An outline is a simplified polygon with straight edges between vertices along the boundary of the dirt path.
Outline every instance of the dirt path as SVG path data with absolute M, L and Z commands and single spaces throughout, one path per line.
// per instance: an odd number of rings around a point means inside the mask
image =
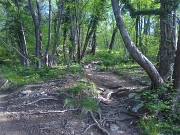
M 10 92 L 5 92 L 0 94 L 0 135 L 78 135 L 82 134 L 87 135 L 105 135 L 97 126 L 94 122 L 90 114 L 83 113 L 75 108 L 70 108 L 65 106 L 64 102 L 65 98 L 58 96 L 57 90 L 66 91 L 69 87 L 73 86 L 76 81 L 82 78 L 78 75 L 67 75 L 66 78 L 39 83 L 37 84 L 25 85 L 17 89 Z M 136 89 L 143 89 L 147 86 L 144 86 L 138 81 L 123 75 L 119 76 L 111 72 L 100 72 L 96 70 L 96 65 L 91 64 L 84 66 L 85 76 L 84 80 L 94 82 L 99 94 L 98 98 L 99 100 L 100 110 L 94 116 L 94 117 L 103 129 L 107 130 L 110 135 L 139 135 L 139 132 L 136 127 L 135 124 L 138 118 L 138 115 L 134 115 L 129 112 L 128 111 L 129 104 L 127 103 L 128 99 L 128 95 Z

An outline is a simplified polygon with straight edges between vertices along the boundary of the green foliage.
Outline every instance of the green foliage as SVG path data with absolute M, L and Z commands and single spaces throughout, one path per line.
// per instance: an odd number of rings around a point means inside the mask
M 69 88 L 68 91 L 70 93 L 77 95 L 79 95 L 84 88 L 85 90 L 86 85 L 85 87 L 85 83 L 81 82 L 79 83 L 75 86 Z
M 142 128 L 141 129 L 141 134 L 146 135 L 161 135 L 159 131 L 160 131 L 159 127 L 157 126 L 155 121 L 150 119 L 151 120 L 140 120 L 140 124 Z
M 52 79 L 55 79 L 60 78 L 67 74 L 70 74 L 83 73 L 82 69 L 80 65 L 75 64 L 70 67 L 70 69 L 65 68 L 67 67 L 61 66 L 50 68 L 45 66 L 37 70 L 32 67 L 25 67 L 20 65 L 12 66 L 8 65 L 3 65 L 0 70 L 0 74 L 7 78 L 12 84 L 11 88 L 12 87 L 30 83 Z
M 146 119 L 142 119 L 140 122 L 140 127 L 142 131 L 142 134 L 155 135 L 161 134 L 172 135 L 176 135 L 180 134 L 180 126 L 179 122 L 180 118 L 180 114 L 179 109 L 180 111 L 180 106 L 179 93 L 175 90 L 172 89 L 168 83 L 167 86 L 165 86 L 161 87 L 156 90 L 136 91 L 139 93 L 139 97 L 141 97 L 141 101 L 144 105 L 149 111 L 148 116 Z
M 89 111 L 95 111 L 99 108 L 98 104 L 97 99 L 93 99 L 93 98 L 88 97 L 83 99 L 82 99 L 80 103 L 80 106 L 87 109 Z
M 74 86 L 70 87 L 67 91 L 67 93 L 63 93 L 59 90 L 57 91 L 60 95 L 61 96 L 66 97 L 64 104 L 64 106 L 72 108 L 75 108 L 80 107 L 83 111 L 85 108 L 86 112 L 88 111 L 96 111 L 98 108 L 98 102 L 96 98 L 97 96 L 97 92 L 95 88 L 94 87 L 94 83 L 90 82 L 83 82 L 78 80 Z
M 117 51 L 113 51 L 110 53 L 109 51 L 105 50 L 100 50 L 102 51 L 98 50 L 94 57 L 93 55 L 92 57 L 92 55 L 86 56 L 86 58 L 84 62 L 88 62 L 92 61 L 92 60 L 101 62 L 101 65 L 107 67 L 115 66 L 116 65 L 120 63 L 121 63 L 121 57 L 119 52 Z

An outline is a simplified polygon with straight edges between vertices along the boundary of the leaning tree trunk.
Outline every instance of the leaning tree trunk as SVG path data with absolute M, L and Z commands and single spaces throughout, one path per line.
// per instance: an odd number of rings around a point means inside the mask
M 128 33 L 126 28 L 122 17 L 120 13 L 118 0 L 111 0 L 112 6 L 116 21 L 118 29 L 119 29 L 123 40 L 126 47 L 130 54 L 137 63 L 146 71 L 148 75 L 151 80 L 154 87 L 157 87 L 163 84 L 164 82 L 163 80 L 154 66 L 143 54 L 139 51 L 132 41 Z
M 173 78 L 173 87 L 176 89 L 180 89 L 180 27 L 179 29 L 179 33 L 177 47 L 176 55 L 174 67 Z
M 90 24 L 89 24 L 87 33 L 84 45 L 81 56 L 81 59 L 83 59 L 86 52 L 87 47 L 90 39 L 94 31 L 97 27 L 98 20 L 97 22 L 98 18 L 93 18 L 95 19 L 91 20 Z M 92 25 L 94 26 L 91 26 Z

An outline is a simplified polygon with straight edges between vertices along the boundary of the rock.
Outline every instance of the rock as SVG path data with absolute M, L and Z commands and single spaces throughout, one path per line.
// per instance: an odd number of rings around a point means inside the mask
M 136 93 L 130 93 L 128 96 L 129 99 L 132 99 L 136 97 Z
M 33 92 L 31 90 L 25 90 L 20 93 L 26 96 L 28 96 Z
M 115 124 L 111 124 L 110 126 L 110 130 L 113 132 L 118 132 L 119 130 L 119 126 Z
M 1 76 L 0 77 L 0 89 L 4 88 L 8 88 L 11 84 L 8 80 Z
M 122 131 L 118 131 L 118 134 L 124 134 L 124 132 Z
M 139 110 L 140 109 L 143 107 L 143 104 L 139 104 L 135 106 L 134 106 L 131 111 L 135 113 L 137 113 Z

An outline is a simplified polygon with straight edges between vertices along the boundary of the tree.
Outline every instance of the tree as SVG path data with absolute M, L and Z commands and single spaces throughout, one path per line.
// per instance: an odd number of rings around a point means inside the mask
M 164 82 L 162 78 L 152 63 L 139 51 L 132 41 L 127 31 L 122 17 L 119 10 L 119 5 L 118 0 L 111 0 L 113 10 L 117 24 L 117 26 L 120 32 L 123 39 L 125 45 L 130 54 L 137 63 L 146 71 L 148 75 L 151 80 L 154 87 L 157 87 L 163 84 Z
M 33 21 L 35 29 L 35 34 L 36 44 L 36 48 L 35 53 L 36 51 L 35 55 L 36 53 L 36 67 L 39 68 L 41 67 L 40 59 L 41 61 L 40 54 L 40 43 L 41 39 L 40 36 L 40 32 L 38 20 L 35 14 L 35 12 L 33 6 L 32 0 L 28 0 L 29 8 Z
M 177 47 L 176 55 L 174 67 L 173 78 L 173 87 L 176 89 L 180 89 L 180 26 L 179 28 L 179 33 Z
M 97 29 L 97 27 L 100 21 L 103 20 L 103 14 L 105 10 L 105 8 L 106 0 L 98 1 L 100 0 L 94 0 L 94 5 L 93 3 L 94 8 L 93 9 L 93 13 L 91 14 L 91 18 L 90 23 L 89 23 L 87 32 L 84 45 L 83 48 L 81 56 L 81 59 L 83 59 L 86 52 L 87 47 L 91 37 L 93 34 Z M 96 39 L 96 36 L 95 37 Z
M 62 19 L 62 15 L 64 10 L 64 0 L 61 1 L 63 2 L 59 3 L 58 8 L 58 23 L 56 32 L 54 44 L 52 52 L 50 56 L 50 60 L 49 65 L 51 68 L 53 64 L 53 60 L 58 44 L 59 36 L 60 32 Z
M 161 38 L 160 55 L 159 68 L 159 72 L 163 79 L 166 81 L 170 78 L 172 77 L 174 61 L 175 57 L 176 45 L 173 43 L 176 42 L 174 38 L 175 24 L 173 26 L 173 17 L 172 13 L 177 7 L 177 0 L 171 0 L 173 1 L 167 0 L 160 0 L 161 5 L 160 10 L 160 20 Z
M 51 34 L 52 20 L 52 8 L 50 7 L 52 7 L 51 3 L 52 5 L 51 0 L 49 0 L 49 18 L 48 31 L 48 41 L 45 54 L 45 65 L 48 66 L 49 64 L 49 55 L 48 54 L 51 42 Z
M 113 30 L 113 35 L 112 33 L 111 41 L 109 47 L 110 52 L 113 48 L 114 43 L 116 34 L 118 31 L 118 27 L 116 26 Z
M 134 17 L 141 15 L 159 15 L 160 17 L 160 21 L 161 39 L 159 55 L 159 73 L 166 82 L 170 77 L 171 79 L 173 70 L 174 59 L 176 47 L 174 43 L 176 42 L 175 39 L 176 34 L 175 29 L 176 25 L 175 20 L 173 24 L 173 11 L 175 11 L 178 6 L 178 5 L 180 2 L 180 0 L 161 0 L 157 3 L 160 3 L 160 8 L 151 9 L 153 8 L 147 9 L 147 4 L 143 4 L 145 5 L 145 9 L 137 10 L 135 9 L 130 1 L 131 0 L 123 0 L 121 1 L 125 4 L 125 8 L 129 9 L 131 16 Z M 153 1 L 155 2 L 151 3 L 155 5 L 157 2 Z M 141 41 L 141 37 L 140 35 L 140 39 Z
M 24 65 L 29 66 L 29 60 L 27 59 L 28 57 L 28 52 L 27 47 L 26 38 L 24 30 L 23 22 L 21 17 L 20 8 L 19 0 L 16 0 L 16 4 L 18 9 L 18 14 L 20 26 L 20 31 L 17 33 L 21 33 L 19 36 L 20 40 L 21 38 L 21 43 L 19 43 L 20 45 L 20 50 L 21 54 L 25 57 L 21 57 L 21 63 Z

